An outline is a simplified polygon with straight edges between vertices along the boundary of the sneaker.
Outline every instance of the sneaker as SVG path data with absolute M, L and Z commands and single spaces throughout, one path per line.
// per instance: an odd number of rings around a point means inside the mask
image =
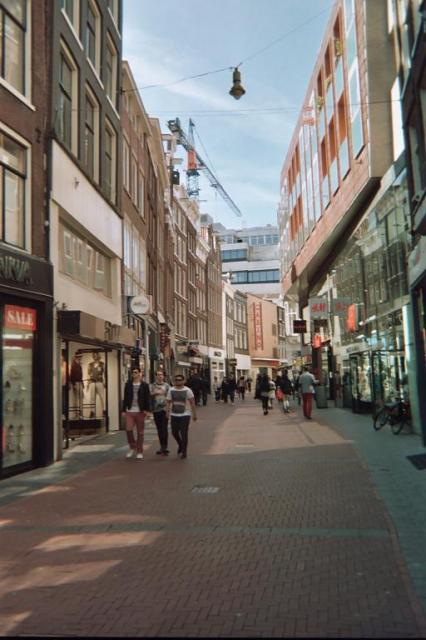
M 184 453 L 183 452 L 180 456 L 181 459 L 186 459 L 187 457 L 188 456 Z
M 164 452 L 160 449 L 161 450 L 156 451 L 156 455 L 162 455 L 163 453 Z
M 180 455 L 182 452 L 181 447 L 178 447 L 177 454 L 178 455 Z
M 126 458 L 131 458 L 133 457 L 135 452 L 134 451 L 133 449 L 131 450 L 126 454 Z
M 139 459 L 143 459 L 143 454 L 141 453 L 137 453 L 136 458 Z

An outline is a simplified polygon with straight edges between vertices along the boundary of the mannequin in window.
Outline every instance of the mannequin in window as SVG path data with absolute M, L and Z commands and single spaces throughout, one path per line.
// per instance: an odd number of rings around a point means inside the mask
M 92 355 L 93 359 L 88 366 L 88 383 L 87 387 L 89 394 L 91 407 L 90 418 L 94 418 L 97 413 L 97 398 L 99 397 L 102 415 L 104 411 L 104 390 L 105 384 L 104 379 L 105 367 L 105 363 L 102 361 L 100 353 L 94 352 Z
M 82 354 L 77 351 L 74 355 L 73 358 L 70 369 L 70 386 L 72 394 L 71 400 L 69 408 L 73 414 L 74 419 L 78 419 L 82 417 L 83 395 L 84 391 L 83 380 L 83 373 L 81 364 L 82 358 Z

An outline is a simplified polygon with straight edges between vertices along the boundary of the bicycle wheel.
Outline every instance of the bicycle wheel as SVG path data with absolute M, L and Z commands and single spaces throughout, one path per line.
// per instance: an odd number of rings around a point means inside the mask
M 385 408 L 382 408 L 374 417 L 373 422 L 373 426 L 376 431 L 381 429 L 384 425 L 385 426 L 388 421 L 388 415 Z
M 391 429 L 392 427 L 392 432 L 396 435 L 398 435 L 402 431 L 404 427 L 412 428 L 411 418 L 409 416 L 403 415 L 400 420 L 401 421 L 396 424 L 392 424 Z

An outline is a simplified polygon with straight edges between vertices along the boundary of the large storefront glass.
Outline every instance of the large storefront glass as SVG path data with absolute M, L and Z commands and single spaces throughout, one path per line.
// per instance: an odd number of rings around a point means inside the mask
M 62 397 L 64 437 L 65 446 L 69 446 L 69 438 L 105 432 L 119 428 L 118 409 L 120 401 L 119 352 L 110 348 L 71 341 L 63 341 L 61 350 L 62 366 Z M 126 356 L 126 360 L 123 364 L 129 365 L 130 356 Z M 128 375 L 127 368 L 123 367 L 123 375 Z
M 7 469 L 33 460 L 33 372 L 34 350 L 34 335 L 37 325 L 37 314 L 34 308 L 6 304 L 3 309 L 2 350 L 2 468 Z

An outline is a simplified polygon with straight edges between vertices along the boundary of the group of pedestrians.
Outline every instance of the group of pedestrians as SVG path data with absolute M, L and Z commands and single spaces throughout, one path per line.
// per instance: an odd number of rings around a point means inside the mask
M 302 402 L 303 414 L 306 419 L 311 419 L 313 400 L 315 392 L 315 386 L 318 382 L 310 371 L 306 365 L 300 375 L 296 376 L 292 382 L 288 375 L 288 370 L 284 370 L 282 376 L 278 376 L 274 382 L 267 374 L 258 374 L 256 382 L 255 398 L 260 399 L 262 404 L 263 415 L 267 415 L 272 408 L 275 397 L 278 400 L 284 413 L 289 413 L 290 409 L 290 398 L 294 399 L 296 395 L 302 398 Z
M 240 399 L 244 401 L 246 392 L 251 392 L 251 386 L 252 380 L 249 376 L 247 379 L 243 376 L 239 377 L 237 382 L 233 376 L 225 377 L 220 383 L 218 379 L 215 375 L 212 386 L 216 401 L 218 402 L 221 400 L 228 404 L 228 400 L 234 405 L 236 393 Z
M 171 431 L 178 447 L 177 454 L 184 460 L 187 456 L 189 427 L 191 419 L 195 422 L 197 418 L 195 396 L 191 388 L 185 385 L 185 377 L 181 374 L 175 374 L 174 379 L 174 385 L 169 385 L 165 380 L 165 376 L 162 370 L 157 370 L 155 382 L 150 385 L 143 380 L 143 373 L 140 368 L 135 366 L 132 370 L 132 378 L 125 384 L 123 403 L 123 412 L 129 450 L 126 457 L 130 458 L 134 456 L 138 459 L 143 459 L 144 433 L 145 419 L 152 416 L 156 425 L 160 446 L 157 455 L 169 456 L 168 441 L 168 424 L 170 419 Z

